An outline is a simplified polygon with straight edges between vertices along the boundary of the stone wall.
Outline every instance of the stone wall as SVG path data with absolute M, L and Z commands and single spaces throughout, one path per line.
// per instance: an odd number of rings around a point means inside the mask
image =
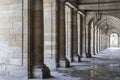
M 56 29 L 55 31 L 56 27 L 55 29 L 56 23 L 56 17 L 55 12 L 56 14 L 55 9 L 55 0 L 44 0 L 44 51 L 46 60 L 48 58 L 55 58 L 55 46 L 56 42 L 55 44 L 55 39 L 56 31 L 55 33 Z
M 26 0 L 0 0 L 0 76 L 9 77 L 20 77 L 22 78 L 27 76 L 27 35 L 28 23 L 27 25 L 28 19 L 27 21 L 28 13 L 27 15 L 28 7 L 27 9 L 28 1 Z

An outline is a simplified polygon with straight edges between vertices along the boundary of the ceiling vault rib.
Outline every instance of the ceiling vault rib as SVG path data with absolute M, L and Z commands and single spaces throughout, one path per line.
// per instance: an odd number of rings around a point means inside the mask
M 120 3 L 120 1 L 111 1 L 109 2 L 100 2 L 99 4 L 103 4 L 116 3 Z M 91 5 L 98 4 L 98 3 L 99 2 L 94 2 L 92 3 L 79 3 L 79 5 L 87 5 L 87 4 Z

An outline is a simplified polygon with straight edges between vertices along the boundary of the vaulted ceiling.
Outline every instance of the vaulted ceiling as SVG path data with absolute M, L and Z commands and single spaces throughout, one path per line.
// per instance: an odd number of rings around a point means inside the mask
M 117 13 L 115 12 L 120 13 L 120 0 L 99 0 L 99 3 L 98 3 L 98 0 L 78 0 L 80 1 L 79 5 L 79 9 L 83 10 L 87 12 L 97 12 L 98 10 L 98 4 L 99 4 L 99 11 L 101 11 L 103 13 L 107 13 L 107 12 L 111 14 L 115 14 Z
M 103 15 L 101 20 L 100 20 L 98 24 L 100 25 L 98 26 L 100 26 L 104 29 L 105 24 L 106 26 L 106 16 L 108 16 L 107 20 L 108 18 L 109 31 L 116 31 L 120 32 L 120 0 L 67 0 L 69 1 L 73 4 L 77 4 L 79 9 L 82 11 L 82 9 L 85 13 L 86 11 L 86 14 L 94 16 L 92 15 L 96 16 L 95 15 L 98 11 L 99 8 L 99 12 L 103 14 L 101 15 Z
M 120 32 L 120 0 L 78 0 L 79 2 L 79 9 L 83 10 L 84 11 L 88 14 L 90 15 L 90 14 L 94 15 L 93 14 L 95 15 L 98 11 L 98 8 L 101 14 L 102 12 L 102 16 L 103 15 L 101 20 L 100 20 L 98 24 L 100 24 L 98 25 L 104 29 L 104 27 L 106 24 L 106 16 L 108 16 L 107 19 L 107 23 L 109 26 L 109 31 L 114 31 L 112 30 Z

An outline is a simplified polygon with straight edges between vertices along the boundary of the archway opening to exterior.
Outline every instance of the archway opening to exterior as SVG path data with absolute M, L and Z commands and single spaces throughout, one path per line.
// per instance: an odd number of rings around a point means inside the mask
M 110 47 L 118 47 L 119 37 L 118 39 L 118 34 L 114 33 L 113 32 L 110 36 Z

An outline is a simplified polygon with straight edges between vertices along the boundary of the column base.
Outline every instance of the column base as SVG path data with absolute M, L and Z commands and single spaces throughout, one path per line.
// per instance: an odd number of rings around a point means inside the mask
M 75 59 L 71 58 L 71 62 L 74 62 L 74 60 Z
M 50 78 L 50 72 L 49 68 L 45 65 L 41 67 L 34 67 L 33 72 L 33 78 L 37 79 L 41 79 Z
M 78 62 L 81 62 L 81 58 L 78 54 Z
M 91 54 L 90 53 L 86 53 L 86 58 L 92 58 Z
M 96 54 L 98 54 L 98 51 L 96 51 Z
M 78 54 L 77 56 L 76 54 L 75 59 L 74 61 L 77 62 L 81 62 L 81 58 Z
M 91 54 L 90 56 L 89 54 L 88 58 L 92 58 Z
M 78 55 L 73 58 L 71 58 L 71 62 L 81 62 L 81 57 Z
M 93 51 L 93 55 L 96 55 L 95 51 L 94 53 Z
M 83 54 L 84 53 L 80 52 L 80 57 L 83 58 Z
M 101 51 L 98 51 L 98 55 L 99 53 Z
M 63 68 L 70 67 L 70 63 L 68 59 L 67 58 L 65 59 L 60 59 L 59 62 L 59 66 L 57 67 Z
M 86 58 L 89 58 L 87 51 L 85 54 L 86 54 Z

